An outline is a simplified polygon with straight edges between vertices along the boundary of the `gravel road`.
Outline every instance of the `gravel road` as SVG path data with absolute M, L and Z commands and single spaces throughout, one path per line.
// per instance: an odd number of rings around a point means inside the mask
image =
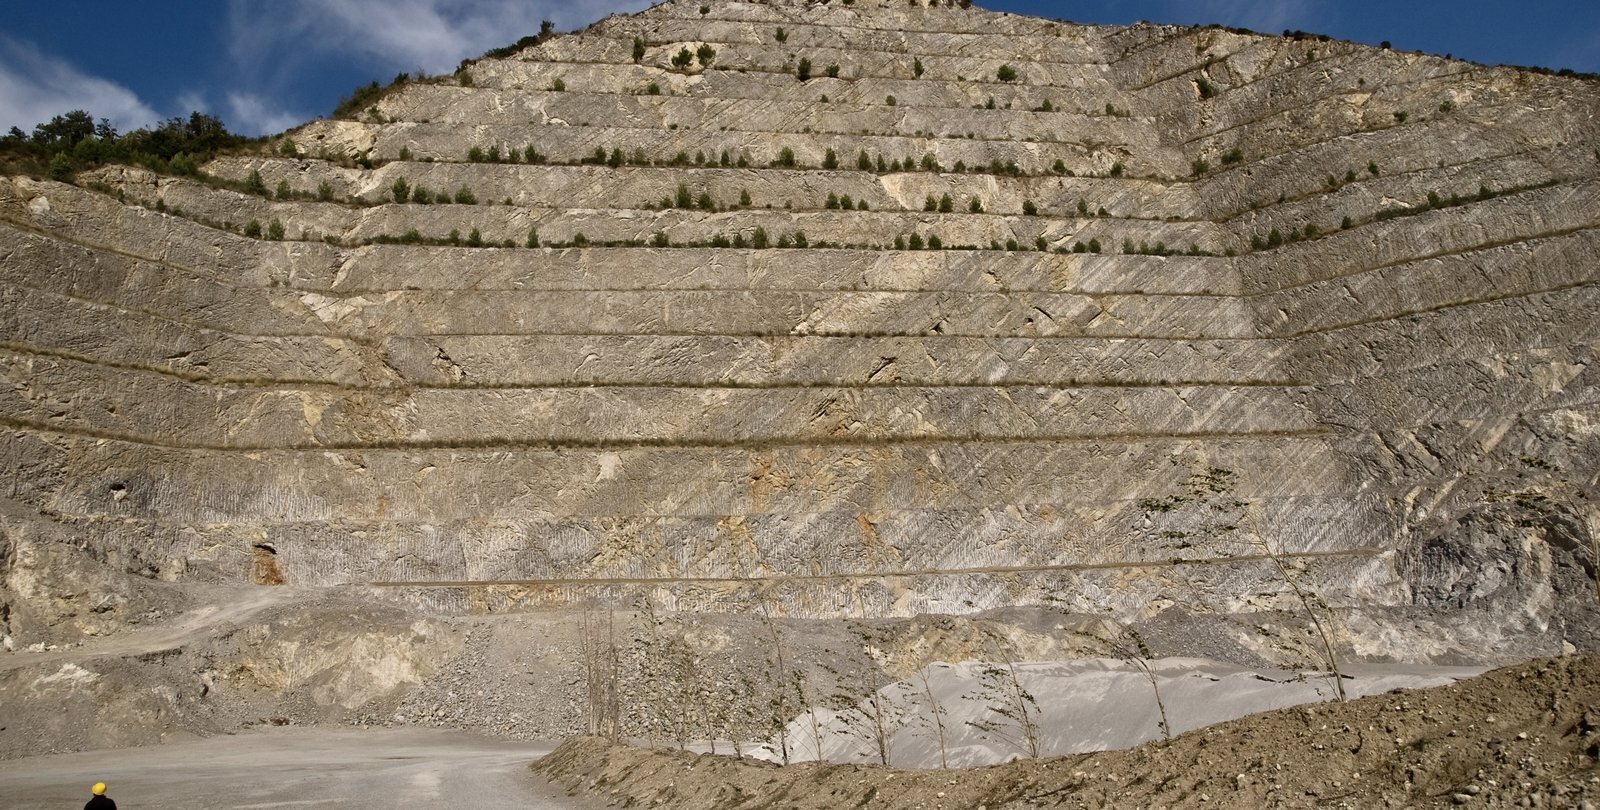
M 535 810 L 579 810 L 584 807 L 530 773 L 527 765 L 550 750 L 553 744 L 498 741 L 457 732 L 421 730 L 267 729 L 248 733 L 162 746 L 34 757 L 0 762 L 0 805 L 11 810 L 76 808 L 89 798 L 89 787 L 96 781 L 106 781 L 120 808 L 182 810 L 225 808 L 442 808 L 515 806 Z

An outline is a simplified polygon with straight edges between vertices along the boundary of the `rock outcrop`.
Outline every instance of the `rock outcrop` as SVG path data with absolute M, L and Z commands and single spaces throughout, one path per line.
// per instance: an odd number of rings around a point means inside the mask
M 150 583 L 380 584 L 419 604 L 458 614 L 651 596 L 674 611 L 732 611 L 761 602 L 782 615 L 890 617 L 1039 605 L 1136 621 L 1298 609 L 1291 578 L 1340 611 L 1340 644 L 1370 660 L 1503 660 L 1596 645 L 1600 369 L 1600 90 L 1590 82 L 1329 41 L 1166 26 L 1086 27 L 947 4 L 673 1 L 432 78 L 393 86 L 355 120 L 310 122 L 262 151 L 210 163 L 208 182 L 111 167 L 67 185 L 15 176 L 0 182 L 0 419 L 9 434 L 0 462 L 7 632 L 21 639 L 69 637 L 116 610 L 79 593 L 77 614 L 34 590 L 46 551 Z

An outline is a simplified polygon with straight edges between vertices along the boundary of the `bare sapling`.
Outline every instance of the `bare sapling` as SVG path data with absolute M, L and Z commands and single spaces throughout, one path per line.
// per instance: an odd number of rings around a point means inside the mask
M 789 687 L 791 673 L 783 635 L 774 618 L 765 594 L 757 594 L 756 601 L 759 616 L 770 640 L 774 667 L 765 672 L 770 699 L 768 703 L 768 726 L 775 732 L 778 739 L 782 764 L 787 765 L 791 763 L 791 754 L 786 725 L 796 713 Z M 802 692 L 800 705 L 803 705 L 803 688 L 797 691 Z
M 980 720 L 968 720 L 968 725 L 979 731 L 986 738 L 1002 742 L 1015 748 L 1030 758 L 1037 758 L 1040 754 L 1039 706 L 1036 699 L 1022 683 L 1018 674 L 1015 661 L 1003 642 L 989 631 L 991 651 L 1000 662 L 980 662 L 978 699 L 983 701 L 991 716 Z
M 581 619 L 580 632 L 586 687 L 586 700 L 588 711 L 588 727 L 590 735 L 605 736 L 614 739 L 620 736 L 620 699 L 618 693 L 620 678 L 620 665 L 615 640 L 614 610 L 607 609 L 602 619 L 592 603 L 585 603 Z
M 940 768 L 949 769 L 948 750 L 948 737 L 945 724 L 946 711 L 941 703 L 934 695 L 928 675 L 928 667 L 924 667 L 917 672 L 923 698 L 928 706 L 929 714 L 934 730 L 940 758 Z
M 1174 557 L 1174 563 L 1211 563 L 1239 559 L 1268 560 L 1277 577 L 1295 597 L 1303 615 L 1311 625 L 1319 647 L 1317 654 L 1330 676 L 1336 701 L 1347 700 L 1332 631 L 1335 613 L 1318 592 L 1304 584 L 1284 553 L 1273 547 L 1259 517 L 1259 507 L 1233 496 L 1238 476 L 1231 470 L 1211 466 L 1191 472 L 1181 492 L 1162 498 L 1146 498 L 1137 502 L 1154 530 L 1166 524 L 1158 536 L 1180 554 Z M 1210 554 L 1199 560 L 1189 557 L 1184 549 L 1209 549 Z M 1181 564 L 1174 567 L 1187 579 Z
M 844 728 L 848 735 L 860 744 L 862 755 L 876 759 L 881 765 L 890 766 L 893 735 L 903 723 L 906 712 L 893 698 L 879 691 L 874 687 L 868 670 L 863 670 L 853 679 L 857 686 L 857 691 L 842 690 L 830 696 L 826 704 L 835 711 L 835 718 Z M 834 674 L 837 681 L 845 681 L 836 670 L 825 667 Z
M 1302 585 L 1299 576 L 1282 556 L 1272 548 L 1271 543 L 1264 536 L 1258 535 L 1257 545 L 1272 562 L 1282 581 L 1291 589 L 1298 601 L 1305 616 L 1312 625 L 1320 644 L 1322 658 L 1330 674 L 1336 700 L 1344 703 L 1347 699 L 1337 653 L 1329 630 L 1335 614 L 1320 594 Z
M 1173 734 L 1161 693 L 1159 678 L 1150 663 L 1154 656 L 1141 634 L 1134 629 L 1107 619 L 1100 626 L 1106 631 L 1105 635 L 1085 634 L 1102 643 L 1118 658 L 1135 666 L 1150 685 L 1159 716 L 1158 727 L 1165 739 L 1171 741 Z

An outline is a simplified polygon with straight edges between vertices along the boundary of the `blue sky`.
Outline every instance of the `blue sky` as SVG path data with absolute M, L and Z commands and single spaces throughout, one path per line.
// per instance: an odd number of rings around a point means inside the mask
M 127 129 L 198 109 L 221 117 L 233 130 L 251 134 L 273 133 L 326 113 L 355 86 L 374 80 L 386 82 L 399 72 L 449 72 L 459 61 L 537 31 L 540 19 L 552 19 L 560 30 L 572 30 L 613 12 L 632 12 L 648 6 L 648 0 L 167 0 L 158 3 L 123 0 L 4 0 L 0 2 L 0 131 L 15 125 L 25 128 L 69 109 L 84 108 Z M 1397 48 L 1450 54 L 1483 62 L 1525 64 L 1600 73 L 1600 4 L 1597 0 L 1500 2 L 1486 0 L 1174 0 L 978 0 L 984 8 L 1096 23 L 1163 22 L 1228 24 L 1273 33 L 1296 28 L 1374 44 L 1387 39 Z

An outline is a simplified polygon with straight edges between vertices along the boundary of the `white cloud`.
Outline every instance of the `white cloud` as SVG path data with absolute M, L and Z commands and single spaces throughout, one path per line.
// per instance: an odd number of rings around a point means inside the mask
M 281 132 L 303 122 L 305 117 L 282 109 L 257 95 L 239 92 L 230 92 L 227 98 L 229 113 L 227 117 L 231 130 L 249 135 L 273 134 Z
M 234 58 L 249 72 L 285 67 L 282 63 L 326 53 L 354 54 L 384 70 L 399 72 L 421 69 L 433 73 L 452 71 L 461 60 L 537 32 L 541 20 L 550 19 L 563 31 L 613 12 L 638 10 L 648 5 L 648 0 L 368 0 L 283 0 L 272 4 L 231 0 L 230 15 Z
M 77 109 L 86 110 L 97 118 L 105 117 L 123 131 L 156 123 L 160 117 L 132 91 L 121 85 L 83 72 L 67 61 L 44 53 L 30 43 L 0 34 L 0 131 L 16 126 L 26 130 L 57 115 Z

